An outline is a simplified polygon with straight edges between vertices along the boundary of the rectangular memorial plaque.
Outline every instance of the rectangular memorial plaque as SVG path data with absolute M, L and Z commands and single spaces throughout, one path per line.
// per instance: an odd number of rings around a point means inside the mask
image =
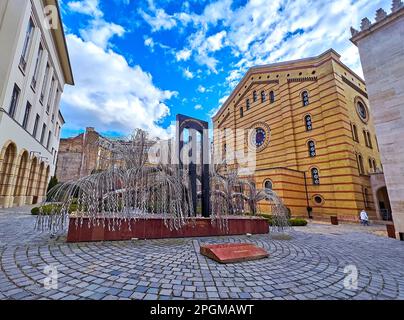
M 265 250 L 253 244 L 249 243 L 228 243 L 230 244 L 207 245 L 201 245 L 200 249 L 200 253 L 205 256 L 211 259 L 223 264 L 239 262 L 267 258 L 269 255 Z

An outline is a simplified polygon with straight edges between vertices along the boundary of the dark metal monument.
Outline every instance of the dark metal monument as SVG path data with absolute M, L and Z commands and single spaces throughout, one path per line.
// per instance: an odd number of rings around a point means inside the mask
M 183 169 L 184 165 L 188 165 L 191 194 L 194 212 L 189 214 L 196 217 L 197 201 L 197 181 L 199 177 L 201 183 L 202 217 L 209 217 L 211 212 L 210 211 L 210 159 L 209 147 L 210 148 L 208 131 L 209 127 L 208 123 L 194 118 L 179 114 L 176 118 L 177 122 L 177 135 L 176 140 L 178 144 L 177 150 L 177 154 L 179 161 L 180 169 Z M 190 149 L 188 154 L 184 154 L 184 130 L 189 130 L 189 138 L 188 142 Z M 198 132 L 201 136 L 200 147 L 198 144 Z M 183 164 L 185 159 L 189 160 L 187 164 Z M 200 167 L 200 175 L 198 175 L 197 168 Z

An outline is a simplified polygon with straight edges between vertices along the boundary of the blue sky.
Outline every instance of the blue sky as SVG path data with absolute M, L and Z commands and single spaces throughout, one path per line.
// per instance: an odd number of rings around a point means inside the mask
M 176 113 L 181 113 L 209 120 L 250 66 L 315 56 L 330 48 L 337 50 L 342 56 L 342 61 L 362 76 L 362 72 L 357 48 L 349 42 L 351 25 L 359 29 L 361 19 L 366 16 L 373 20 L 377 9 L 381 7 L 390 12 L 391 0 L 214 0 L 210 1 L 196 0 L 180 1 L 164 0 L 62 0 L 61 5 L 66 34 L 76 85 L 65 89 L 61 109 L 66 121 L 61 137 L 73 136 L 90 126 L 107 136 L 127 135 L 136 128 L 148 130 L 151 134 L 165 138 L 172 128 Z

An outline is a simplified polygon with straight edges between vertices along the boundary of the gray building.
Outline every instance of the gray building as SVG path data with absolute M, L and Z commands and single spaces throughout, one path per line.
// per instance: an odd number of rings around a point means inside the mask
M 386 184 L 391 204 L 392 214 L 396 232 L 402 241 L 404 238 L 404 6 L 402 0 L 393 0 L 391 13 L 387 14 L 382 8 L 376 12 L 376 20 L 373 24 L 368 18 L 363 18 L 360 31 L 351 28 L 352 36 L 351 41 L 358 46 L 368 92 L 381 154 Z

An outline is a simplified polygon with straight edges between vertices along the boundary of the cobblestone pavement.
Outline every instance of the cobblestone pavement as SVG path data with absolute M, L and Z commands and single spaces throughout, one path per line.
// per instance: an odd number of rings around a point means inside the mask
M 377 226 L 366 229 L 356 226 L 334 226 L 314 224 L 304 228 L 299 228 L 292 232 L 292 240 L 273 240 L 267 235 L 218 237 L 195 239 L 181 239 L 71 244 L 64 243 L 64 237 L 60 235 L 50 240 L 48 234 L 33 233 L 34 218 L 27 214 L 29 208 L 0 211 L 0 299 L 175 299 L 340 299 L 404 299 L 404 243 L 372 234 L 369 230 L 378 230 Z M 200 243 L 219 243 L 224 242 L 252 242 L 268 250 L 270 257 L 262 260 L 228 265 L 222 265 L 204 258 L 198 253 Z M 344 289 L 345 268 L 349 265 L 355 265 L 358 270 L 358 290 Z M 45 266 L 57 267 L 58 288 L 48 290 L 44 288 Z

